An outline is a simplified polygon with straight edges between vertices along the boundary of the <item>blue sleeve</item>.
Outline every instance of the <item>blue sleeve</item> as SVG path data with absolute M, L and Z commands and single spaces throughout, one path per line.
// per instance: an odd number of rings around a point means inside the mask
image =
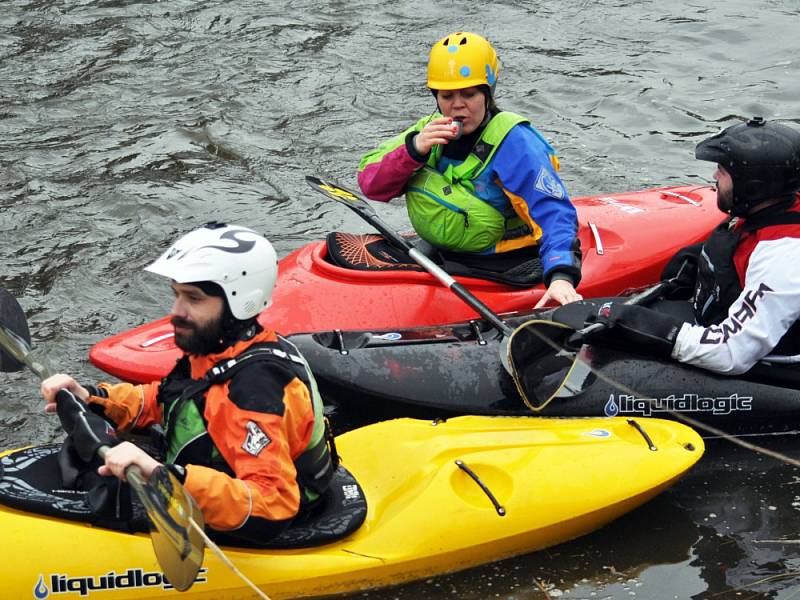
M 497 150 L 492 166 L 505 191 L 523 200 L 529 216 L 542 230 L 539 252 L 544 271 L 545 283 L 549 285 L 552 276 L 557 272 L 568 274 L 576 286 L 580 280 L 581 252 L 577 235 L 577 213 L 549 157 L 555 153 L 548 143 L 528 124 L 519 124 L 512 129 Z

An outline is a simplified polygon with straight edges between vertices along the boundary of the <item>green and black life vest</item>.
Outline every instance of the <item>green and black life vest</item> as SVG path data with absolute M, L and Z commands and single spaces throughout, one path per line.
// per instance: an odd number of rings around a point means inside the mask
M 158 398 L 163 407 L 166 453 L 166 462 L 183 465 L 196 464 L 211 467 L 235 477 L 234 473 L 212 441 L 207 429 L 208 423 L 204 417 L 206 392 L 211 386 L 221 384 L 254 363 L 262 361 L 279 361 L 290 366 L 291 371 L 310 389 L 315 419 L 313 431 L 307 448 L 294 462 L 301 491 L 301 501 L 305 503 L 313 502 L 326 490 L 338 463 L 333 438 L 324 415 L 322 399 L 315 380 L 305 360 L 292 344 L 279 336 L 279 340 L 290 350 L 283 350 L 280 343 L 270 342 L 254 344 L 236 357 L 220 361 L 201 378 L 196 380 L 191 378 L 191 367 L 187 356 L 183 357 L 161 383 Z

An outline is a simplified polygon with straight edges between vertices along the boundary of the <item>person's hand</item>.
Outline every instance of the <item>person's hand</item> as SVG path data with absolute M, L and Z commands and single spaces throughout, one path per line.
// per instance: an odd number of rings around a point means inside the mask
M 89 396 L 89 392 L 74 379 L 68 375 L 62 374 L 55 374 L 42 381 L 40 389 L 45 402 L 45 412 L 51 413 L 56 411 L 55 397 L 59 390 L 66 389 L 73 393 L 80 400 L 86 401 Z
M 123 442 L 109 449 L 105 457 L 105 464 L 98 468 L 98 473 L 102 476 L 112 475 L 126 482 L 125 472 L 126 468 L 131 465 L 137 465 L 140 469 L 145 480 L 147 480 L 155 469 L 162 465 L 136 445 L 129 442 Z
M 416 150 L 420 155 L 424 156 L 428 154 L 433 146 L 439 144 L 446 144 L 455 138 L 459 129 L 458 126 L 453 124 L 453 119 L 449 117 L 440 117 L 430 121 L 424 127 L 413 139 L 414 146 Z
M 561 279 L 554 279 L 546 291 L 534 308 L 538 309 L 546 305 L 552 301 L 556 302 L 561 305 L 584 299 L 575 289 L 573 285 L 568 281 Z

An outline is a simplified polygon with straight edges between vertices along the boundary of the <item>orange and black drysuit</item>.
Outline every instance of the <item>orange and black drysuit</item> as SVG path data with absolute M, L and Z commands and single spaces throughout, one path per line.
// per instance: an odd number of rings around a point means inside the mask
M 185 487 L 198 503 L 208 526 L 227 535 L 252 543 L 264 542 L 281 532 L 297 514 L 302 503 L 315 499 L 327 486 L 334 468 L 328 446 L 321 399 L 309 369 L 295 347 L 272 331 L 262 331 L 249 340 L 236 343 L 218 354 L 203 356 L 185 355 L 161 382 L 141 385 L 103 383 L 93 390 L 88 402 L 102 405 L 105 414 L 122 430 L 163 423 L 166 439 L 166 462 L 185 467 Z

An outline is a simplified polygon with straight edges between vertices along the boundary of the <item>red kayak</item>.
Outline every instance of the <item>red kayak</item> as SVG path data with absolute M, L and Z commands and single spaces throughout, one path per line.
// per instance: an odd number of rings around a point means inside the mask
M 285 334 L 337 329 L 405 328 L 466 320 L 477 317 L 477 313 L 427 272 L 406 270 L 356 270 L 339 267 L 326 260 L 327 248 L 325 241 L 317 241 L 300 248 L 279 261 L 279 276 L 271 306 L 260 314 L 259 321 Z M 583 252 L 583 278 L 578 291 L 586 297 L 618 295 L 629 289 L 641 287 L 657 281 L 664 265 L 679 248 L 703 240 L 724 217 L 716 205 L 716 191 L 710 186 L 660 188 L 642 191 L 574 198 L 580 225 L 579 235 Z M 97 367 L 121 379 L 133 382 L 149 382 L 164 377 L 181 354 L 173 342 L 172 327 L 166 317 L 103 340 L 90 349 L 90 360 Z M 469 277 L 457 277 L 458 281 L 496 312 L 505 313 L 532 308 L 544 292 L 544 285 L 522 288 Z

